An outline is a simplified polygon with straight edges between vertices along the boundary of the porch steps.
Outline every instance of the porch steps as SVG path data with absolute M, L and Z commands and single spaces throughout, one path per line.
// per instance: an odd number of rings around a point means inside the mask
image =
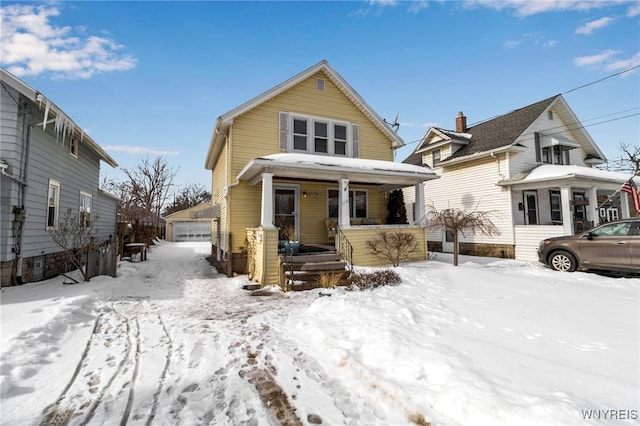
M 281 257 L 281 270 L 283 277 L 283 283 L 287 283 L 294 282 L 288 286 L 290 290 L 306 290 L 320 287 L 319 280 L 320 276 L 324 273 L 338 273 L 342 272 L 342 279 L 346 278 L 349 274 L 346 263 L 340 257 L 337 253 L 333 252 L 330 253 L 324 252 L 323 253 Z

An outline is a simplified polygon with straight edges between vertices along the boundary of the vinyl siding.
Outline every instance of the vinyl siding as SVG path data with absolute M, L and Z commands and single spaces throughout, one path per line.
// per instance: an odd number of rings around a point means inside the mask
M 466 163 L 453 167 L 447 167 L 444 174 L 440 169 L 435 171 L 441 178 L 425 182 L 425 200 L 428 212 L 432 204 L 438 211 L 449 207 L 472 211 L 490 211 L 495 212 L 491 218 L 502 234 L 496 236 L 470 235 L 460 236 L 460 242 L 514 244 L 510 193 L 508 189 L 496 185 L 502 179 L 501 175 L 506 173 L 506 163 L 505 154 L 498 155 L 499 162 L 493 158 Z M 442 237 L 442 230 L 430 230 L 428 235 L 430 240 L 440 241 Z
M 550 134 L 568 139 L 574 141 L 575 140 L 568 128 L 560 119 L 560 114 L 554 113 L 554 120 L 549 120 L 546 113 L 537 118 L 530 127 L 518 138 L 516 142 L 527 147 L 525 151 L 519 153 L 511 156 L 508 174 L 508 178 L 514 177 L 520 173 L 527 172 L 536 166 L 541 164 L 536 161 L 535 142 L 534 136 L 535 132 Z M 587 155 L 584 149 L 581 147 L 570 150 L 570 163 L 574 165 L 591 167 L 585 163 L 583 162 Z
M 305 244 L 327 244 L 327 234 L 325 221 L 328 211 L 328 201 L 327 197 L 329 189 L 338 189 L 337 184 L 317 182 L 282 180 L 274 179 L 273 184 L 298 185 L 299 190 L 300 220 L 300 231 L 299 240 Z M 259 226 L 261 217 L 261 184 L 251 186 L 246 182 L 242 182 L 230 190 L 230 209 L 234 212 L 231 227 L 233 252 L 239 252 L 244 243 L 244 237 L 247 228 Z M 387 201 L 384 193 L 380 193 L 375 186 L 361 185 L 351 185 L 349 190 L 366 190 L 368 195 L 368 218 L 379 218 L 384 221 L 387 215 Z M 306 198 L 302 197 L 304 192 L 312 194 Z
M 229 181 L 227 175 L 227 160 L 226 162 L 228 145 L 225 144 L 212 171 L 212 204 L 220 206 L 220 231 L 224 236 L 228 230 L 227 215 L 227 201 L 224 196 L 224 191 L 227 186 Z M 217 226 L 212 222 L 212 243 L 216 245 L 218 237 L 215 232 Z
M 0 157 L 8 166 L 7 172 L 17 177 L 21 176 L 20 162 L 22 145 L 21 146 L 22 125 L 18 115 L 18 106 L 12 98 L 19 98 L 18 92 L 7 86 L 11 96 L 7 95 L 3 86 L 3 93 L 0 97 Z M 12 222 L 14 217 L 11 209 L 17 205 L 20 187 L 18 183 L 6 176 L 0 174 L 0 261 L 7 261 L 15 258 L 12 252 L 13 240 Z
M 259 226 L 261 213 L 261 184 L 249 186 L 247 182 L 237 182 L 236 176 L 252 159 L 280 152 L 279 147 L 279 112 L 283 111 L 359 124 L 359 158 L 393 161 L 391 141 L 374 126 L 362 113 L 324 74 L 320 72 L 256 108 L 234 119 L 227 141 L 212 172 L 213 192 L 221 191 L 223 176 L 231 183 L 226 202 L 233 218 L 227 217 L 223 203 L 223 229 L 228 229 L 232 236 L 232 252 L 238 252 L 243 244 L 247 228 Z M 329 182 L 286 181 L 287 184 L 298 184 L 300 197 L 300 238 L 303 243 L 327 243 L 325 221 L 327 210 L 327 188 L 337 188 L 337 183 Z M 369 217 L 386 218 L 386 199 L 374 186 L 358 185 L 350 189 L 368 189 Z M 325 79 L 325 91 L 316 90 L 316 81 L 318 77 Z M 303 199 L 301 195 L 304 191 L 318 193 L 318 197 Z M 274 179 L 274 185 L 281 181 Z
M 93 216 L 107 217 L 113 213 L 100 210 L 104 204 L 98 201 L 98 196 L 100 161 L 96 154 L 85 144 L 80 141 L 78 159 L 69 154 L 69 139 L 53 133 L 53 127 L 51 123 L 45 132 L 40 126 L 32 126 L 28 171 L 28 183 L 25 196 L 25 203 L 28 216 L 24 227 L 22 253 L 24 257 L 28 257 L 60 251 L 60 249 L 54 242 L 46 228 L 46 214 L 48 187 L 50 178 L 60 183 L 59 213 L 58 220 L 62 221 L 67 210 L 70 209 L 73 216 L 78 215 L 81 190 L 92 195 Z M 42 122 L 42 115 L 32 118 L 32 122 Z
M 231 140 L 233 152 L 231 174 L 234 179 L 242 168 L 251 160 L 255 158 L 280 152 L 279 147 L 279 111 L 285 111 L 358 124 L 360 133 L 360 158 L 376 159 L 380 160 L 393 161 L 393 154 L 390 141 L 379 131 L 323 73 L 318 73 L 262 105 L 234 119 Z M 325 78 L 325 88 L 323 92 L 316 90 L 316 77 Z
M 413 234 L 418 244 L 418 251 L 409 255 L 403 259 L 403 262 L 427 260 L 427 244 L 425 236 L 425 229 L 421 227 L 405 227 L 401 228 L 393 225 L 387 225 L 385 226 L 372 226 L 348 228 L 342 230 L 347 238 L 354 248 L 353 257 L 353 263 L 357 266 L 375 266 L 390 265 L 389 261 L 381 258 L 369 252 L 367 246 L 367 242 L 379 238 L 379 233 L 383 231 L 390 232 L 404 232 Z

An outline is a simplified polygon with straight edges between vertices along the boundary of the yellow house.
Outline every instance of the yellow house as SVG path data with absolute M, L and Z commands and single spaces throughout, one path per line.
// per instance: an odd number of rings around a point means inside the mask
M 212 253 L 229 274 L 248 272 L 260 285 L 282 284 L 282 252 L 286 240 L 295 240 L 313 251 L 324 248 L 333 250 L 349 265 L 380 265 L 383 261 L 369 253 L 366 242 L 377 237 L 382 230 L 391 232 L 399 228 L 416 236 L 420 249 L 405 260 L 425 259 L 427 255 L 425 229 L 419 225 L 386 225 L 388 190 L 414 186 L 417 194 L 423 194 L 423 182 L 436 177 L 429 168 L 393 162 L 393 152 L 405 143 L 392 129 L 325 60 L 317 64 L 217 118 L 206 159 L 205 167 L 212 171 L 212 199 L 214 215 L 212 234 Z M 415 213 L 414 217 L 424 218 L 424 211 Z M 424 210 L 424 203 L 416 203 L 418 209 Z

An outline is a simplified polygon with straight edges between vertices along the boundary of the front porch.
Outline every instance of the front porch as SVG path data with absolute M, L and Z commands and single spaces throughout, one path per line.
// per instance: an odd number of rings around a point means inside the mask
M 511 187 L 514 231 L 515 258 L 519 260 L 536 261 L 538 244 L 542 239 L 559 236 L 580 234 L 609 221 L 630 217 L 629 205 L 626 193 L 619 191 L 627 176 L 617 173 L 577 166 L 546 166 L 540 166 L 524 176 L 520 176 L 499 184 Z
M 411 233 L 419 244 L 419 252 L 407 260 L 427 259 L 425 227 L 421 224 L 405 225 L 386 225 L 388 191 L 409 186 L 415 186 L 417 194 L 424 194 L 423 181 L 435 178 L 434 174 L 426 168 L 393 162 L 330 157 L 313 155 L 279 154 L 253 160 L 239 173 L 240 187 L 244 187 L 247 194 L 258 192 L 250 188 L 259 188 L 260 197 L 259 224 L 246 228 L 247 241 L 253 241 L 255 255 L 247 256 L 247 268 L 254 279 L 262 285 L 282 284 L 282 255 L 285 246 L 292 240 L 304 245 L 330 245 L 346 267 L 383 265 L 384 261 L 372 255 L 367 248 L 367 241 L 375 239 L 382 230 Z M 416 218 L 424 218 L 424 201 L 417 204 Z
M 379 238 L 380 232 L 399 232 L 411 234 L 416 242 L 417 250 L 407 255 L 402 261 L 416 261 L 428 259 L 426 228 L 420 225 L 360 225 L 337 229 L 334 244 L 317 244 L 303 245 L 296 254 L 282 249 L 282 242 L 279 238 L 279 229 L 248 228 L 246 241 L 247 247 L 247 270 L 251 279 L 257 282 L 260 286 L 276 284 L 287 290 L 302 290 L 319 287 L 319 276 L 324 273 L 329 274 L 343 272 L 345 277 L 356 267 L 383 266 L 389 262 L 372 254 L 368 248 L 367 242 Z

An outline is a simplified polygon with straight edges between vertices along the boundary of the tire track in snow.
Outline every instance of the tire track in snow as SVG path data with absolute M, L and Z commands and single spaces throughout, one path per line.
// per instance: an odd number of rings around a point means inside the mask
M 167 328 L 160 315 L 157 314 L 159 323 L 161 324 L 164 333 L 166 337 L 167 345 L 167 352 L 166 361 L 160 377 L 157 389 L 153 396 L 153 401 L 151 411 L 147 419 L 146 426 L 150 426 L 155 418 L 160 394 L 164 386 L 171 361 L 171 358 L 173 354 L 173 343 L 167 330 Z
M 128 320 L 114 311 L 102 313 L 97 319 L 92 333 L 70 380 L 61 394 L 54 406 L 48 409 L 41 424 L 42 426 L 65 425 L 70 423 L 84 425 L 90 422 L 106 393 L 111 390 L 115 379 L 121 375 L 126 366 L 126 362 L 130 349 L 128 338 L 130 329 Z

